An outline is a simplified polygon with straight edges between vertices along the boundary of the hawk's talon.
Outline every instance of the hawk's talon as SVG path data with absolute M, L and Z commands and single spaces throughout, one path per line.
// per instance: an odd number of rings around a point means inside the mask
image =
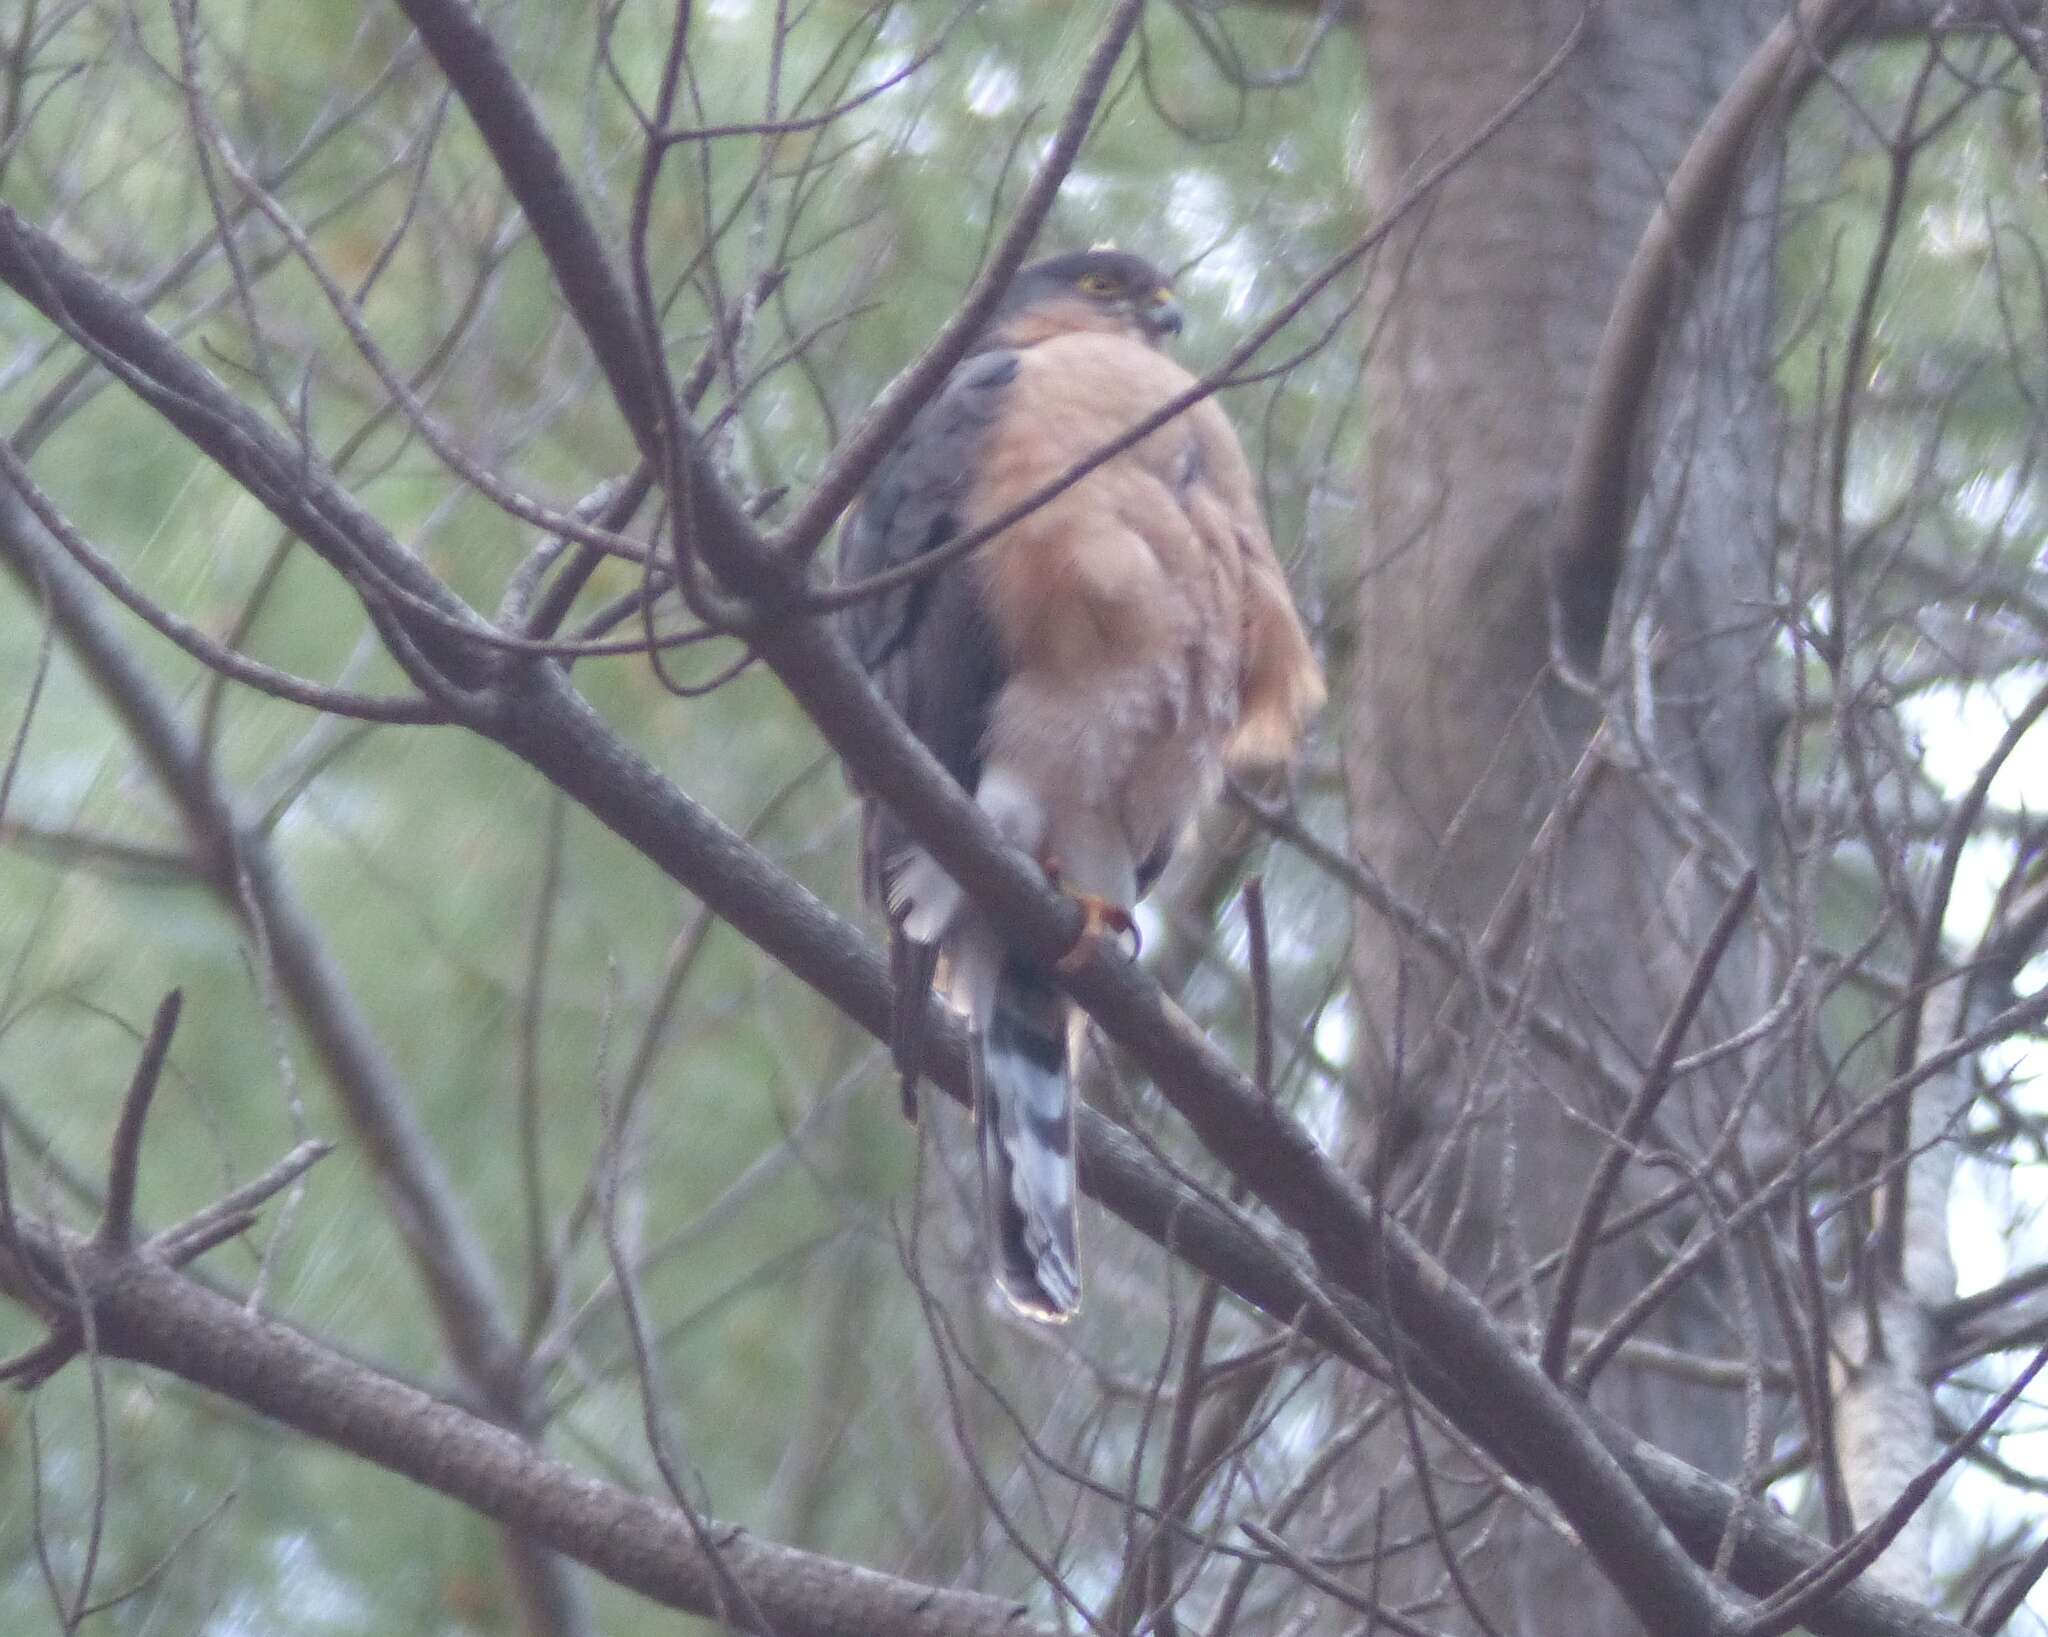
M 1073 944 L 1055 963 L 1060 973 L 1071 974 L 1084 966 L 1105 935 L 1130 938 L 1133 959 L 1142 951 L 1142 940 L 1136 922 L 1128 909 L 1096 895 L 1070 891 L 1062 885 L 1058 859 L 1049 857 L 1042 862 L 1050 884 L 1077 903 L 1083 911 L 1083 925 Z

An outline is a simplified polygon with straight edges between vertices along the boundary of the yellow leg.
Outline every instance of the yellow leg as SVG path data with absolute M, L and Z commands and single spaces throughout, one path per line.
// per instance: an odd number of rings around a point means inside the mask
M 1093 954 L 1097 944 L 1107 935 L 1132 938 L 1132 955 L 1139 953 L 1140 943 L 1137 926 L 1129 909 L 1092 894 L 1072 891 L 1063 886 L 1058 859 L 1049 857 L 1041 862 L 1051 884 L 1074 900 L 1083 909 L 1084 919 L 1082 928 L 1074 943 L 1055 963 L 1062 973 L 1071 973 L 1080 969 Z

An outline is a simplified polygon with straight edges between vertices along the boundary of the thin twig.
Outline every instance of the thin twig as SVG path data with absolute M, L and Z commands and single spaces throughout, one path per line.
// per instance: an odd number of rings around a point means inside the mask
M 1143 11 L 1143 0 L 1118 0 L 1083 68 L 1064 115 L 1006 229 L 953 314 L 916 362 L 900 375 L 843 442 L 800 509 L 779 534 L 772 549 L 789 559 L 803 559 L 816 551 L 847 504 L 868 480 L 880 456 L 901 438 L 911 420 L 963 356 L 996 307 L 1035 238 L 1092 125 L 1115 66 Z
M 1760 876 L 1751 868 L 1723 908 L 1699 953 L 1687 982 L 1670 1015 L 1635 1096 L 1612 1135 L 1589 1182 L 1558 1273 L 1551 1310 L 1540 1351 L 1541 1368 L 1554 1380 L 1561 1377 L 1571 1337 L 1577 1298 L 1612 1195 L 1671 1084 L 1682 1041 L 1706 999 L 1713 977 L 1756 893 Z
M 1255 875 L 1247 879 L 1242 890 L 1247 925 L 1249 964 L 1254 1006 L 1254 1084 L 1269 1098 L 1274 1095 L 1274 1012 L 1269 941 L 1262 877 Z
M 1909 1523 L 1943 1476 L 1990 1431 L 2048 1363 L 2048 1347 L 2044 1347 L 1958 1438 L 1951 1441 L 1937 1459 L 1917 1473 L 1889 1508 L 1824 1562 L 1788 1584 L 1734 1629 L 1734 1637 L 1777 1637 L 1805 1619 L 1809 1613 L 1874 1562 Z
M 145 1252 L 176 1266 L 184 1265 L 248 1224 L 258 1207 L 299 1180 L 307 1171 L 333 1151 L 334 1144 L 320 1139 L 302 1140 L 271 1166 L 183 1221 L 154 1235 L 144 1246 Z
M 100 1244 L 111 1249 L 125 1248 L 132 1243 L 141 1144 L 148 1115 L 182 1007 L 182 991 L 173 988 L 160 1002 L 121 1108 L 111 1145 L 106 1204 L 97 1236 Z
M 1995 1637 L 2027 1601 L 2031 1592 L 2048 1570 L 2048 1536 L 2044 1536 L 2011 1572 L 1972 1622 L 1972 1630 L 1986 1637 Z

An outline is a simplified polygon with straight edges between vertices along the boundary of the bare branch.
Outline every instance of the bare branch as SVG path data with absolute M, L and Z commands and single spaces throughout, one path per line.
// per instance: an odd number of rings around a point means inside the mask
M 111 1250 L 124 1250 L 132 1243 L 140 1151 L 148 1111 L 163 1069 L 182 1006 L 182 993 L 174 988 L 159 1005 L 123 1103 L 114 1134 L 109 1166 L 106 1204 L 97 1235 L 98 1243 Z
M 1545 1373 L 1556 1379 L 1562 1374 L 1578 1295 L 1586 1268 L 1613 1193 L 1669 1086 L 1682 1041 L 1705 1001 L 1715 973 L 1757 891 L 1759 877 L 1754 868 L 1746 874 L 1709 933 L 1635 1095 L 1597 1164 L 1565 1248 L 1539 1357 Z
M 673 1508 L 599 1482 L 533 1451 L 517 1434 L 362 1365 L 159 1264 L 44 1227 L 24 1226 L 24 1243 L 39 1262 L 74 1261 L 104 1355 L 153 1366 L 244 1404 L 296 1430 L 441 1492 L 667 1606 L 728 1619 L 740 1629 L 783 1637 L 869 1637 L 880 1631 L 935 1637 L 1013 1637 L 1041 1632 L 1013 1602 L 924 1585 L 761 1540 L 739 1528 L 704 1519 L 710 1546 L 703 1545 Z M 731 1607 L 719 1590 L 728 1576 L 747 1591 L 746 1601 Z M 15 1269 L 0 1267 L 0 1288 L 21 1295 Z
M 1591 651 L 1606 620 L 1608 599 L 1619 575 L 1633 504 L 1630 480 L 1639 431 L 1651 423 L 1645 408 L 1685 276 L 1709 263 L 1713 249 L 1739 199 L 1742 168 L 1764 123 L 1781 115 L 1817 77 L 1824 53 L 1839 47 L 1870 0 L 1801 0 L 1794 13 L 1776 26 L 1723 94 L 1667 183 L 1612 306 L 1599 348 L 1559 502 L 1553 560 L 1568 625 L 1579 652 Z

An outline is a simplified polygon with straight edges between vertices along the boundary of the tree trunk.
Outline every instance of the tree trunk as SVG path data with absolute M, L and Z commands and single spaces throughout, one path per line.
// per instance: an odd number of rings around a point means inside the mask
M 1636 1085 L 1736 875 L 1758 852 L 1768 789 L 1761 673 L 1766 670 L 1773 420 L 1767 371 L 1768 231 L 1746 231 L 1686 293 L 1682 331 L 1668 346 L 1658 425 L 1640 429 L 1652 479 L 1618 584 L 1557 584 L 1546 535 L 1608 307 L 1667 176 L 1759 30 L 1743 5 L 1634 2 L 1598 7 L 1577 50 L 1549 86 L 1409 220 L 1381 253 L 1371 317 L 1369 503 L 1348 695 L 1348 781 L 1355 852 L 1403 901 L 1485 955 L 1494 984 L 1463 982 L 1387 919 L 1361 911 L 1355 947 L 1362 1164 L 1416 1214 L 1455 1270 L 1540 1336 L 1555 1286 L 1528 1269 L 1567 1240 L 1624 1088 Z M 1556 51 L 1583 10 L 1576 0 L 1373 0 L 1368 9 L 1370 188 L 1379 207 L 1507 103 Z M 1600 1632 L 1637 1630 L 1579 1550 L 1511 1506 L 1496 1522 L 1475 1524 L 1459 1556 L 1469 1587 L 1501 1630 Z M 1745 1448 L 1743 1396 L 1636 1371 L 1622 1361 L 1599 1375 L 1596 1401 L 1687 1461 L 1729 1473 Z M 1725 1283 L 1670 1303 L 1658 1335 L 1725 1357 L 1763 1296 Z M 1575 1309 L 1578 1326 L 1596 1325 L 1660 1266 L 1659 1239 L 1643 1233 L 1597 1251 Z M 1694 1075 L 1672 1093 L 1648 1146 L 1705 1149 L 1736 1086 Z M 1749 942 L 1739 937 L 1687 1042 L 1716 1038 L 1751 1017 L 1765 985 Z M 1443 1589 L 1440 1553 L 1411 1551 L 1387 1600 Z M 1558 599 L 1590 611 L 1596 639 L 1561 668 Z M 1529 1027 L 1539 1013 L 1577 1037 L 1611 1089 Z M 1444 1512 L 1468 1499 L 1453 1461 L 1430 1446 Z M 1380 1447 L 1374 1487 L 1417 1465 L 1405 1439 Z M 1423 1515 L 1390 1493 L 1387 1538 Z M 1671 1184 L 1631 1166 L 1626 1186 Z M 1665 1249 L 1687 1230 L 1683 1216 L 1665 1224 Z M 1505 910 L 1528 889 L 1526 919 Z

